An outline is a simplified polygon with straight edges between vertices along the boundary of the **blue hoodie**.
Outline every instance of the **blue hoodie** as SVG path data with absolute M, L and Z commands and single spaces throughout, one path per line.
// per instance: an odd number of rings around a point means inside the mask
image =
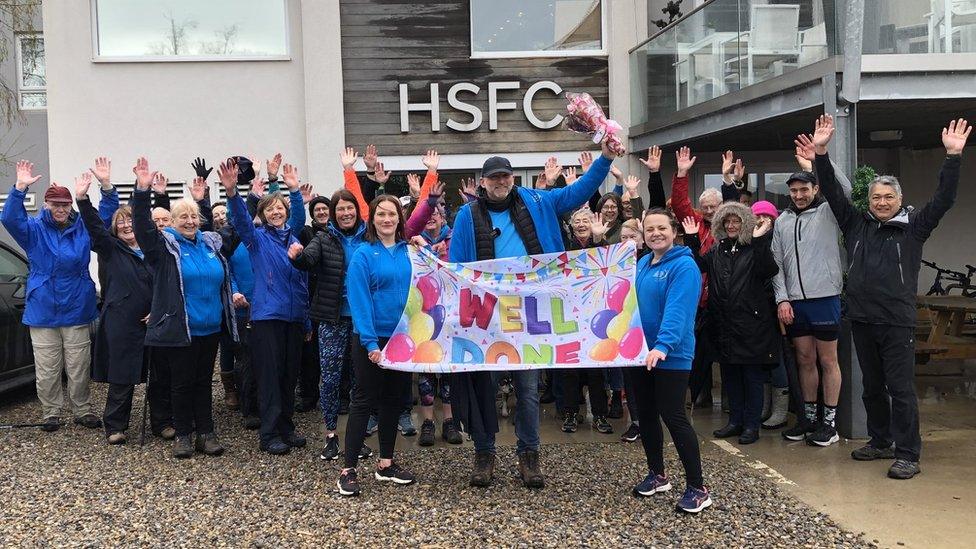
M 163 230 L 174 236 L 180 247 L 180 265 L 184 298 L 190 332 L 193 337 L 210 335 L 220 331 L 223 319 L 223 307 L 221 297 L 221 289 L 224 282 L 224 270 L 220 259 L 202 238 L 202 233 L 198 230 L 194 240 L 188 240 L 172 227 L 168 227 Z
M 305 323 L 308 298 L 307 274 L 294 268 L 286 254 L 290 245 L 298 242 L 297 235 L 305 221 L 304 208 L 300 191 L 294 191 L 289 194 L 290 204 L 289 223 L 279 230 L 266 226 L 255 228 L 243 198 L 239 193 L 227 201 L 230 222 L 249 252 L 255 283 L 251 308 L 251 320 L 266 320 Z
M 391 337 L 395 330 L 406 304 L 412 273 L 412 269 L 405 241 L 400 241 L 391 249 L 387 249 L 381 242 L 365 243 L 356 250 L 347 272 L 346 281 L 349 305 L 354 312 L 353 317 L 354 330 L 360 337 L 361 344 L 369 351 L 379 350 L 378 337 Z
M 339 239 L 343 246 L 344 250 L 344 257 L 346 272 L 347 274 L 353 257 L 357 249 L 365 242 L 366 224 L 357 219 L 357 224 L 351 234 L 345 234 L 331 219 L 328 225 L 328 230 Z M 347 292 L 348 282 L 342 290 L 342 295 L 340 311 L 340 316 L 347 318 L 351 316 L 351 310 L 348 299 Z
M 655 254 L 650 253 L 638 260 L 636 280 L 637 297 L 645 338 L 649 347 L 665 353 L 668 358 L 658 363 L 657 368 L 672 370 L 690 370 L 695 351 L 694 325 L 701 288 L 701 274 L 694 260 L 690 249 L 684 246 L 674 246 L 655 264 L 651 264 Z
M 612 161 L 600 155 L 583 175 L 572 186 L 542 191 L 519 187 L 515 187 L 531 216 L 543 253 L 550 253 L 564 251 L 564 245 L 559 217 L 578 208 L 586 202 L 600 186 L 608 174 Z M 452 262 L 469 262 L 477 260 L 474 227 L 469 204 L 461 207 L 455 219 L 449 255 Z M 518 245 L 522 242 L 516 235 L 513 239 L 511 234 L 503 234 L 496 241 L 496 258 L 508 257 L 520 255 Z M 492 215 L 492 222 L 501 229 L 506 228 L 513 233 L 516 229 L 509 219 L 500 219 L 500 215 L 509 218 L 508 211 Z M 507 254 L 498 249 L 497 242 L 507 242 L 514 246 L 506 246 Z M 524 254 L 524 244 L 521 249 Z

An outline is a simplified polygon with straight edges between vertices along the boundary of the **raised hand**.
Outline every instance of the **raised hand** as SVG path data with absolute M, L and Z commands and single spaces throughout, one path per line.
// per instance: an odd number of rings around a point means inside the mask
M 614 177 L 614 179 L 618 181 L 622 181 L 624 177 L 622 172 L 616 165 L 611 165 L 610 171 L 610 175 Z
M 581 166 L 581 172 L 586 172 L 589 168 L 593 161 L 592 153 L 588 151 L 583 151 L 579 157 L 579 162 Z
M 162 174 L 158 173 L 152 180 L 151 188 L 154 193 L 161 195 L 167 193 L 167 187 L 169 180 Z
M 604 236 L 609 231 L 609 225 L 604 223 L 599 215 L 595 213 L 591 213 L 590 220 L 591 235 L 594 242 L 599 242 L 603 240 Z
M 732 175 L 735 162 L 733 151 L 728 150 L 722 154 L 722 162 L 721 171 L 724 180 L 728 181 L 728 180 Z
M 136 188 L 141 191 L 149 190 L 158 172 L 150 172 L 148 160 L 144 157 L 140 157 L 133 168 L 133 172 L 136 177 Z
M 376 146 L 372 144 L 368 144 L 365 151 L 363 158 L 365 166 L 368 172 L 374 172 L 378 158 L 377 150 Z
M 745 168 L 744 164 L 741 159 L 736 159 L 735 164 L 733 170 L 734 180 L 744 182 L 745 172 Z
M 648 160 L 640 159 L 640 162 L 648 168 L 649 172 L 654 173 L 660 171 L 662 152 L 659 146 L 654 145 L 648 149 Z
M 237 183 L 238 169 L 236 160 L 233 158 L 229 158 L 218 167 L 218 177 L 225 190 L 227 198 L 231 198 L 237 194 Z
M 544 167 L 544 172 L 548 185 L 551 186 L 555 184 L 562 172 L 562 166 L 560 166 L 556 157 L 551 155 L 547 160 Z
M 571 166 L 563 171 L 563 176 L 566 182 L 567 186 L 571 185 L 578 179 L 577 170 L 575 166 Z
M 354 167 L 358 159 L 358 155 L 356 151 L 351 147 L 347 147 L 340 154 L 340 160 L 344 170 L 353 170 L 354 172 Z
M 545 171 L 541 171 L 536 177 L 535 184 L 535 188 L 542 190 L 544 190 L 552 186 L 548 179 Z
M 373 174 L 373 179 L 380 185 L 384 185 L 389 179 L 392 173 L 393 172 L 388 171 L 384 171 L 384 166 L 382 162 L 377 161 Z
M 24 191 L 31 185 L 37 182 L 41 178 L 40 174 L 36 176 L 32 175 L 33 164 L 26 160 L 19 160 L 16 165 L 16 183 L 15 185 L 18 190 Z
M 86 172 L 75 178 L 75 196 L 77 200 L 87 199 L 90 186 L 92 182 L 92 173 Z
M 611 161 L 618 156 L 616 152 L 610 149 L 609 143 L 610 137 L 608 134 L 601 143 L 601 151 L 603 156 Z
M 250 192 L 252 194 L 260 199 L 264 196 L 265 192 L 265 181 L 260 178 L 256 178 L 251 181 Z
M 312 184 L 306 183 L 300 186 L 300 190 L 303 200 L 303 204 L 308 204 L 312 199 L 318 197 L 317 193 L 314 193 Z
M 772 228 L 773 224 L 771 220 L 767 217 L 759 217 L 753 230 L 753 238 L 758 238 L 762 236 L 768 232 Z
M 411 173 L 406 175 L 410 196 L 415 199 L 420 197 L 421 183 L 418 175 Z
M 823 155 L 827 153 L 827 147 L 835 131 L 833 117 L 828 114 L 822 114 L 815 122 L 815 130 L 812 138 L 812 142 L 815 148 L 816 154 Z
M 304 248 L 303 245 L 297 242 L 293 242 L 289 247 L 287 251 L 287 254 L 290 259 L 296 259 L 302 252 Z
M 201 177 L 207 179 L 212 171 L 213 167 L 208 168 L 206 165 L 206 161 L 200 157 L 197 157 L 192 163 L 191 161 L 191 166 L 194 170 L 197 177 Z
M 466 202 L 472 197 L 477 196 L 477 184 L 474 178 L 465 178 L 461 180 L 459 193 L 462 201 L 462 204 Z
M 626 178 L 623 183 L 625 188 L 633 198 L 639 196 L 639 190 L 638 190 L 641 180 L 635 176 L 630 175 Z
M 266 161 L 267 170 L 269 178 L 276 178 L 282 161 L 282 155 L 280 152 L 275 154 L 272 158 Z M 260 164 L 256 162 L 255 173 L 257 174 L 260 168 Z
M 960 118 L 956 121 L 950 121 L 948 127 L 943 129 L 942 134 L 942 141 L 948 155 L 961 155 L 972 128 L 965 119 Z
M 795 153 L 795 157 L 799 165 L 806 171 L 813 171 L 813 162 L 816 156 L 816 151 L 813 142 L 813 134 L 799 134 L 794 141 L 796 146 Z
M 437 181 L 431 188 L 428 195 L 428 200 L 434 199 L 432 201 L 436 202 L 440 199 L 444 192 L 445 187 L 445 183 L 442 181 Z
M 651 349 L 647 355 L 645 364 L 648 371 L 649 371 L 656 367 L 659 362 L 666 360 L 667 356 L 665 353 L 657 349 Z
M 697 158 L 696 156 L 692 156 L 691 151 L 689 147 L 683 146 L 676 152 L 677 170 L 677 177 L 685 177 L 693 166 Z
M 685 234 L 690 234 L 695 235 L 699 233 L 700 226 L 696 219 L 692 216 L 686 216 L 682 221 L 682 225 Z
M 422 161 L 425 167 L 427 167 L 428 171 L 436 172 L 438 168 L 439 164 L 439 155 L 435 149 L 429 149 L 423 157 Z
M 209 189 L 205 178 L 201 177 L 195 177 L 192 181 L 189 187 L 189 191 L 192 199 L 196 202 L 199 202 L 203 200 L 207 197 Z
M 282 168 L 282 177 L 284 182 L 290 191 L 295 191 L 300 189 L 299 176 L 297 168 L 290 164 L 285 163 Z
M 103 187 L 110 187 L 111 185 L 110 181 L 111 171 L 111 160 L 106 157 L 99 157 L 95 159 L 94 168 L 90 168 L 90 171 Z

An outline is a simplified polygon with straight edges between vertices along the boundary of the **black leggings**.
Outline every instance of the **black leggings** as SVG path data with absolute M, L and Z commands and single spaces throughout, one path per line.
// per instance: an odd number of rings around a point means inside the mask
M 394 454 L 398 418 L 403 408 L 403 396 L 410 388 L 412 373 L 382 368 L 368 359 L 368 350 L 362 346 L 358 334 L 353 334 L 352 349 L 352 361 L 356 380 L 347 421 L 344 455 L 344 463 L 346 468 L 355 468 L 358 463 L 359 453 L 364 441 L 367 424 L 372 410 L 378 410 L 378 431 L 380 459 L 392 459 Z M 381 349 L 387 342 L 388 338 L 378 338 Z
M 684 405 L 689 376 L 689 371 L 656 369 L 649 371 L 643 367 L 631 368 L 639 415 L 639 427 L 649 471 L 658 474 L 665 474 L 663 454 L 663 431 L 659 419 L 663 420 L 667 427 L 685 471 L 687 485 L 700 489 L 703 485 L 700 451 L 697 436 L 686 415 Z

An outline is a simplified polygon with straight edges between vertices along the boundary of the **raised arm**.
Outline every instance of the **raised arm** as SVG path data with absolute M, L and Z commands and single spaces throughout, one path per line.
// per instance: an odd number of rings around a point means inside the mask
M 289 225 L 292 235 L 298 240 L 306 221 L 306 215 L 304 199 L 300 187 L 299 176 L 298 169 L 290 164 L 285 164 L 282 168 L 284 181 L 289 191 Z
M 549 200 L 558 216 L 577 209 L 587 201 L 593 193 L 597 191 L 607 176 L 615 154 L 603 143 L 603 154 L 594 161 L 580 178 L 566 187 L 545 191 L 542 195 Z
M 137 242 L 148 262 L 155 263 L 165 251 L 163 237 L 152 220 L 150 203 L 151 195 L 150 187 L 157 172 L 150 172 L 148 161 L 144 158 L 139 158 L 133 170 L 136 177 L 135 189 L 132 196 L 131 203 L 133 214 L 133 228 Z
M 255 232 L 253 224 L 253 217 L 249 214 L 244 200 L 237 191 L 237 180 L 238 170 L 236 162 L 233 158 L 229 158 L 218 167 L 218 175 L 227 197 L 228 217 L 230 224 L 240 239 L 250 251 L 255 240 Z
M 27 189 L 42 177 L 32 175 L 33 164 L 25 160 L 21 160 L 16 163 L 16 183 L 9 193 L 3 209 L 0 213 L 0 221 L 15 240 L 25 252 L 29 251 L 34 239 L 34 228 L 24 205 Z
M 114 249 L 111 235 L 99 213 L 91 203 L 88 193 L 92 180 L 91 173 L 85 173 L 75 179 L 75 197 L 82 220 L 89 234 L 92 250 L 104 258 L 108 257 Z
M 99 181 L 101 190 L 101 198 L 98 208 L 98 214 L 104 226 L 110 230 L 112 217 L 119 206 L 119 197 L 111 182 L 111 160 L 106 157 L 96 157 L 94 167 L 89 169 L 89 175 L 94 177 Z
M 666 208 L 666 197 L 660 171 L 662 152 L 660 148 L 656 145 L 648 148 L 648 160 L 640 159 L 641 163 L 648 168 L 649 172 L 648 179 L 648 191 L 649 195 L 648 204 L 649 209 L 654 207 Z
M 829 158 L 827 148 L 835 130 L 832 116 L 824 114 L 815 121 L 815 131 L 812 137 L 802 134 L 798 135 L 795 141 L 798 151 L 802 156 L 809 157 L 811 149 L 815 156 L 814 164 L 820 190 L 830 206 L 841 230 L 846 233 L 851 229 L 860 215 L 848 197 L 846 197 L 834 174 L 834 168 Z
M 689 195 L 689 186 L 688 173 L 693 166 L 697 158 L 691 154 L 691 150 L 687 147 L 682 147 L 676 152 L 677 170 L 672 182 L 671 203 L 672 209 L 675 215 L 679 219 L 683 219 L 690 216 L 698 220 L 702 219 L 700 214 L 694 210 Z
M 422 233 L 426 225 L 434 211 L 440 198 L 443 193 L 444 183 L 438 183 L 434 188 L 430 190 L 426 200 L 421 200 L 406 223 L 405 230 L 405 237 L 409 239 Z
M 913 220 L 912 228 L 916 238 L 923 240 L 927 239 L 943 217 L 954 204 L 958 187 L 962 153 L 972 128 L 965 119 L 960 118 L 956 121 L 951 121 L 947 127 L 943 129 L 942 138 L 946 151 L 946 156 L 939 174 L 939 184 L 932 199 L 924 206 L 920 210 Z
M 427 167 L 427 171 L 420 189 L 418 202 L 422 202 L 426 200 L 431 190 L 438 182 L 438 177 L 439 155 L 436 150 L 429 149 L 422 160 L 423 164 Z
M 355 164 L 358 158 L 356 151 L 352 147 L 347 147 L 344 151 L 340 153 L 340 160 L 343 167 L 344 185 L 345 189 L 351 192 L 356 199 L 361 217 L 363 221 L 368 221 L 369 211 L 369 206 L 363 194 L 359 180 L 354 169 Z
M 752 244 L 754 251 L 754 261 L 753 276 L 761 280 L 768 280 L 775 276 L 780 269 L 774 259 L 771 249 L 772 234 L 771 230 L 773 222 L 767 218 L 762 218 L 758 220 L 753 232 L 753 237 Z

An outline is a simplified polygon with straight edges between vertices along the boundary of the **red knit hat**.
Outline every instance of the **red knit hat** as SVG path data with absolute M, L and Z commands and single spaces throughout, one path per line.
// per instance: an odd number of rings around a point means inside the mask
M 43 201 L 58 204 L 71 204 L 73 201 L 70 191 L 66 187 L 51 185 L 45 193 Z

